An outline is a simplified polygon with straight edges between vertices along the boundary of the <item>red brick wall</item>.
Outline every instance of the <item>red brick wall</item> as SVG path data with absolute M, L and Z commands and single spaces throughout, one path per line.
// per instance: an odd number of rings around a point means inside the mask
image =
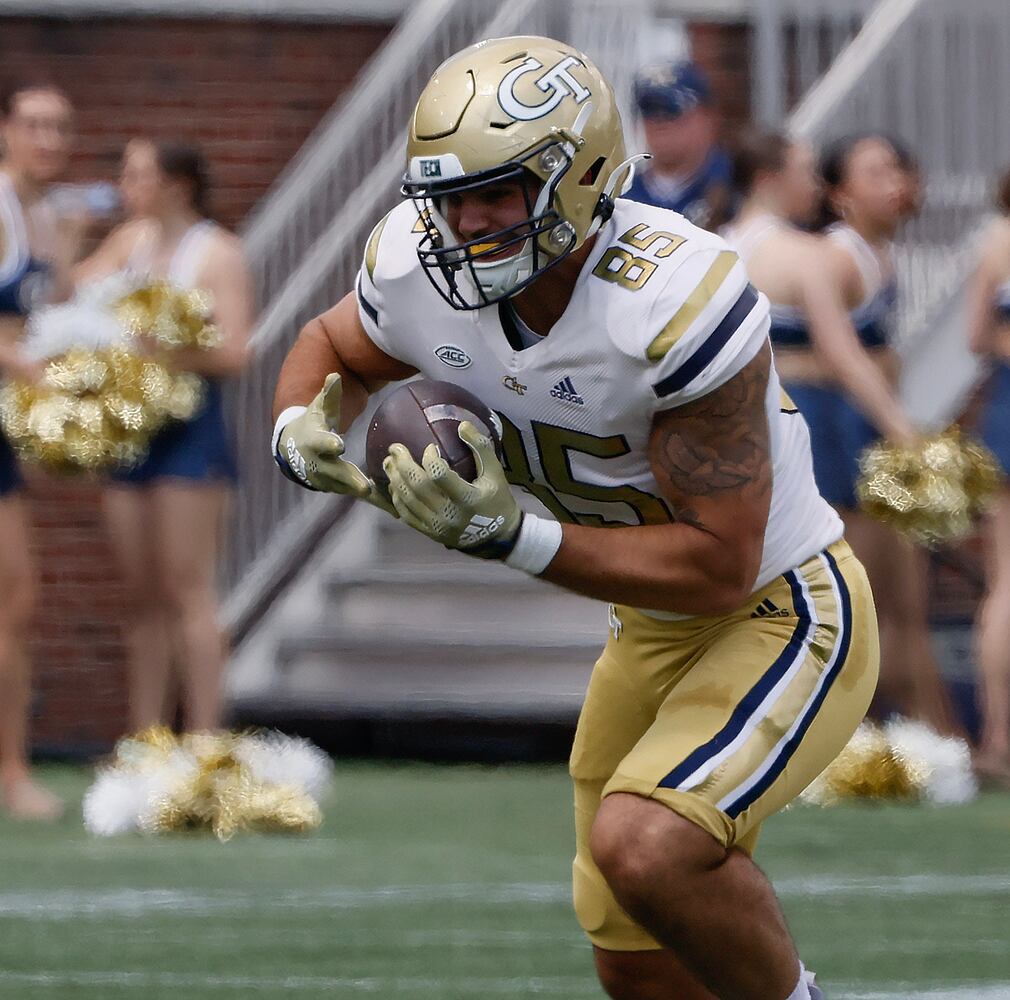
M 0 18 L 0 76 L 42 76 L 62 84 L 77 106 L 80 137 L 72 173 L 81 178 L 113 178 L 124 143 L 135 135 L 197 139 L 209 155 L 217 193 L 213 205 L 222 222 L 232 226 L 240 222 L 388 33 L 389 25 L 366 24 L 340 25 L 230 20 L 226 21 L 106 18 L 81 22 L 50 18 Z
M 123 144 L 134 135 L 198 140 L 209 156 L 215 188 L 213 208 L 220 221 L 235 227 L 261 197 L 324 114 L 388 34 L 389 25 L 104 18 L 78 22 L 50 18 L 0 17 L 0 77 L 52 79 L 64 87 L 78 108 L 79 140 L 70 172 L 75 179 L 114 179 Z M 33 737 L 36 747 L 69 750 L 108 746 L 123 730 L 126 708 L 119 584 L 112 569 L 100 519 L 97 488 L 39 478 L 31 483 L 32 545 L 41 578 L 40 600 L 30 642 L 35 674 Z
M 751 66 L 750 59 L 750 26 L 742 23 L 717 22 L 713 23 L 693 23 L 688 26 L 693 58 L 704 70 L 710 81 L 716 105 L 720 111 L 728 133 L 748 122 L 751 114 L 750 85 Z
M 106 748 L 124 731 L 126 714 L 125 666 L 122 639 L 122 587 L 112 569 L 109 549 L 100 519 L 99 492 L 95 485 L 66 483 L 30 472 L 28 496 L 32 517 L 30 545 L 40 580 L 39 600 L 28 648 L 33 662 L 33 742 L 48 751 L 88 751 Z

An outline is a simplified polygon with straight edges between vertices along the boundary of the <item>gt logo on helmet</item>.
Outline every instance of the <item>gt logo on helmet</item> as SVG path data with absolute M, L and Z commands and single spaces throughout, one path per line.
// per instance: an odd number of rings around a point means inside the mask
M 527 59 L 503 78 L 498 89 L 498 103 L 507 114 L 519 121 L 532 121 L 547 115 L 555 109 L 566 96 L 572 96 L 579 105 L 591 96 L 591 91 L 585 87 L 568 71 L 574 65 L 583 66 L 582 62 L 574 56 L 568 56 L 539 76 L 534 82 L 537 88 L 550 96 L 537 105 L 526 105 L 516 97 L 514 90 L 517 81 L 523 76 L 543 69 L 543 64 L 533 57 Z

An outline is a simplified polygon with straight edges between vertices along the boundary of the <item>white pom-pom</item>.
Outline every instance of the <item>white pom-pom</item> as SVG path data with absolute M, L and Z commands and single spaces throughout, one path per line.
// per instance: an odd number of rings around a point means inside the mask
M 100 836 L 115 836 L 139 829 L 139 817 L 146 808 L 148 800 L 148 783 L 145 775 L 109 769 L 101 771 L 83 799 L 83 811 L 84 825 L 90 833 Z
M 129 335 L 115 311 L 114 304 L 137 288 L 137 279 L 118 273 L 103 279 L 87 283 L 79 287 L 73 299 L 68 302 L 42 308 L 33 312 L 28 322 L 22 345 L 26 353 L 35 360 L 44 360 L 58 356 L 76 348 L 99 350 L 128 343 Z
M 95 306 L 111 308 L 119 301 L 136 290 L 144 284 L 143 280 L 137 276 L 124 271 L 120 271 L 99 279 L 91 280 L 77 286 L 73 300 Z
M 117 764 L 101 769 L 82 801 L 85 829 L 98 836 L 113 836 L 131 832 L 150 830 L 155 821 L 160 805 L 180 786 L 194 777 L 200 765 L 193 755 L 177 748 L 166 756 L 137 741 L 123 740 L 117 749 Z
M 235 755 L 257 780 L 270 784 L 292 786 L 303 790 L 319 804 L 328 790 L 334 768 L 328 756 L 308 740 L 287 736 L 278 732 L 268 732 L 244 737 L 239 740 Z
M 970 801 L 977 795 L 978 787 L 971 766 L 970 750 L 963 739 L 941 736 L 925 724 L 896 718 L 885 725 L 885 733 L 896 756 L 905 761 L 913 769 L 924 775 L 924 799 L 936 805 L 962 804 Z
M 65 304 L 39 309 L 29 320 L 23 344 L 24 351 L 31 358 L 41 361 L 64 354 L 75 348 L 98 350 L 126 343 L 127 335 L 117 316 L 108 308 L 96 304 L 73 301 Z

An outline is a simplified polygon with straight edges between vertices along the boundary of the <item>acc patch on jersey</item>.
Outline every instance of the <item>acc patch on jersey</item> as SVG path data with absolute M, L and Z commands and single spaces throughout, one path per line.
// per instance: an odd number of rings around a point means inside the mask
M 452 368 L 461 369 L 468 367 L 472 362 L 471 358 L 464 349 L 455 344 L 449 343 L 445 343 L 435 348 L 433 352 L 438 359 L 444 364 Z

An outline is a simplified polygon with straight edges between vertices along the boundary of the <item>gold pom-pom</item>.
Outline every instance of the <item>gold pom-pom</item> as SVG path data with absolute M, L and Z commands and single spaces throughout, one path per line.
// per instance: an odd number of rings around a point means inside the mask
M 119 300 L 114 306 L 130 335 L 148 337 L 165 349 L 185 347 L 210 348 L 217 346 L 221 339 L 219 330 L 211 321 L 212 303 L 209 295 L 202 291 L 177 288 L 166 282 L 157 282 L 138 289 Z
M 857 798 L 876 800 L 916 800 L 919 793 L 913 775 L 908 772 L 894 752 L 882 729 L 870 723 L 863 723 L 847 745 L 818 781 L 803 794 L 807 801 L 823 805 L 833 805 L 844 799 Z
M 81 322 L 97 325 L 108 317 L 114 328 L 122 324 L 118 339 L 106 340 L 100 349 L 73 347 L 51 357 L 38 384 L 6 384 L 0 391 L 0 424 L 20 457 L 58 472 L 96 471 L 135 464 L 145 457 L 151 439 L 169 420 L 190 420 L 203 403 L 207 387 L 202 377 L 189 372 L 176 372 L 142 353 L 140 337 L 166 352 L 183 347 L 212 348 L 220 343 L 220 333 L 211 321 L 211 303 L 206 293 L 177 289 L 163 282 L 145 286 L 115 301 L 112 312 L 83 312 Z M 70 305 L 54 312 L 50 342 L 65 343 L 65 330 L 77 315 Z M 44 320 L 34 332 L 38 342 L 44 345 L 48 334 Z
M 161 833 L 194 830 L 210 831 L 223 842 L 243 830 L 282 832 L 306 832 L 319 826 L 323 818 L 319 802 L 329 782 L 332 766 L 320 751 L 307 742 L 278 734 L 195 733 L 176 736 L 164 727 L 154 727 L 119 742 L 112 765 L 102 770 L 84 800 L 85 825 L 95 834 L 110 835 L 135 831 Z
M 872 517 L 891 526 L 917 543 L 932 546 L 964 537 L 971 533 L 975 519 L 992 503 L 999 488 L 1002 476 L 996 460 L 982 444 L 965 437 L 956 426 L 943 433 L 927 439 L 917 448 L 904 448 L 882 442 L 869 447 L 860 458 L 861 475 L 855 489 L 862 509 Z
M 940 805 L 962 803 L 971 800 L 978 790 L 972 773 L 969 748 L 963 740 L 939 735 L 924 724 L 901 719 L 895 719 L 882 726 L 868 721 L 861 724 L 846 746 L 831 764 L 801 795 L 802 801 L 823 806 L 830 806 L 848 800 L 927 802 Z
M 145 455 L 151 438 L 169 419 L 189 420 L 204 399 L 205 382 L 191 373 L 171 374 L 162 366 L 123 349 L 117 348 L 99 351 L 73 350 L 48 362 L 42 379 L 35 385 L 9 383 L 0 388 L 0 425 L 20 457 L 58 472 L 95 471 L 137 462 Z

